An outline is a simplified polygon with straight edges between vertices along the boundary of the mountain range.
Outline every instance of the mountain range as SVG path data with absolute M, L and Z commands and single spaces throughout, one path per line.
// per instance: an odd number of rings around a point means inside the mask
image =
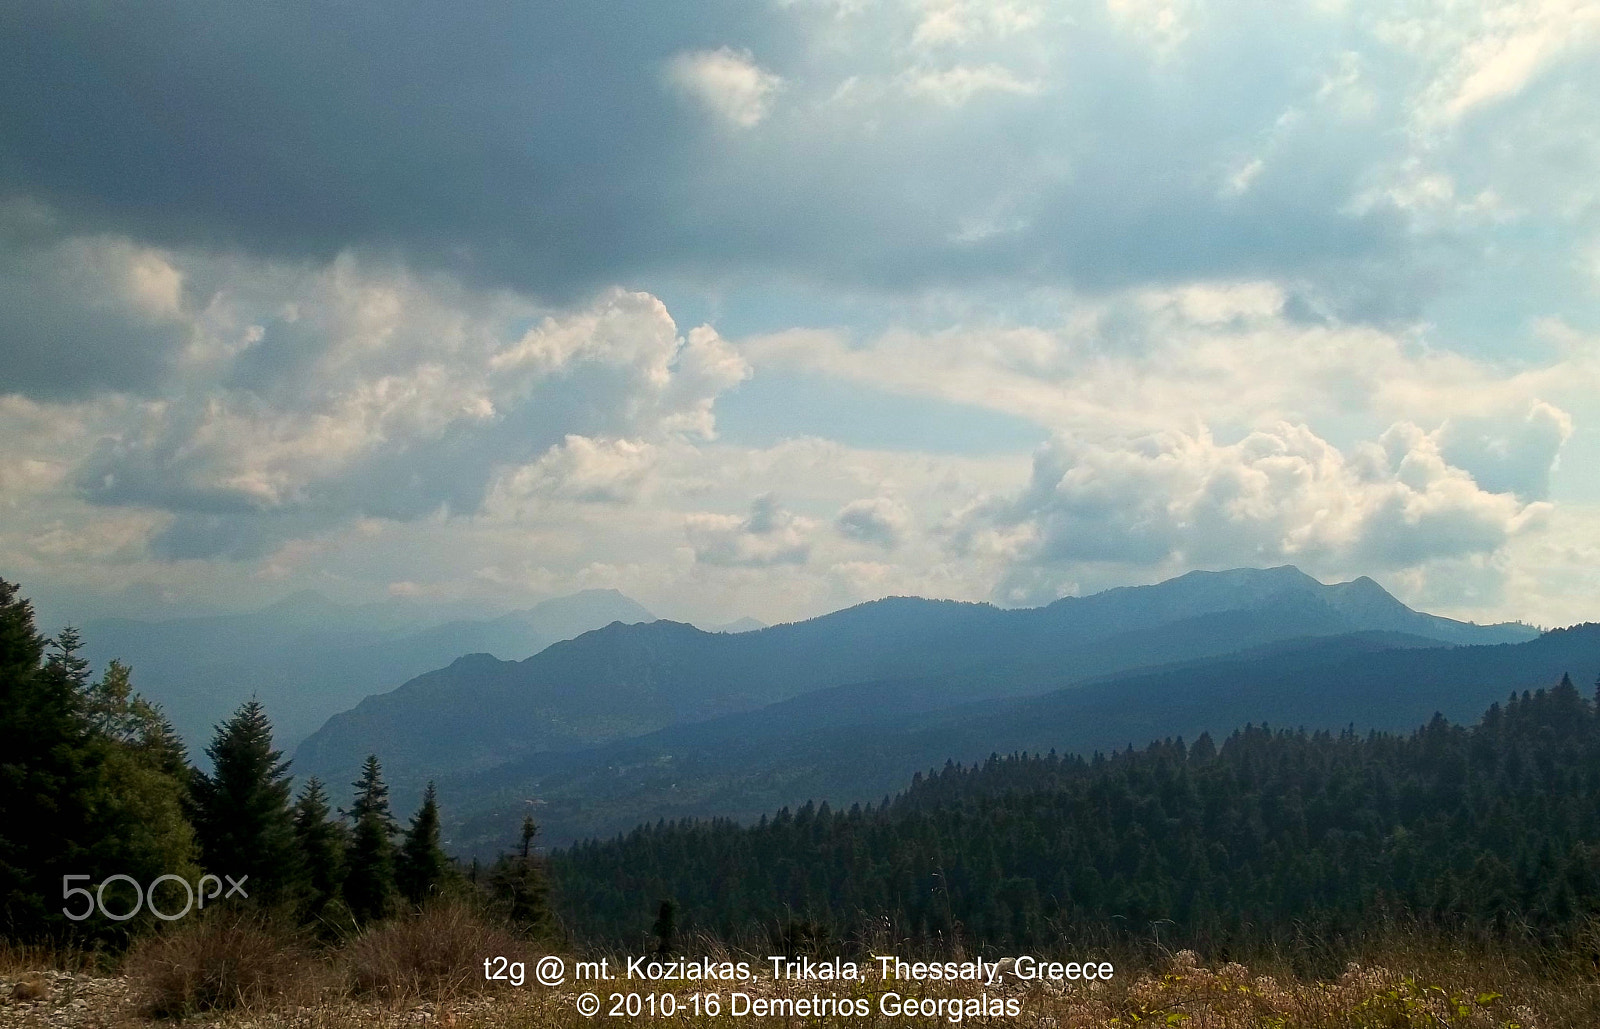
M 1060 747 L 1078 739 L 1024 704 L 1025 698 L 1074 695 L 1110 697 L 1095 723 L 1135 732 L 1172 731 L 1146 710 L 1162 704 L 1136 691 L 1121 705 L 1118 675 L 1245 654 L 1245 665 L 1264 668 L 1321 639 L 1330 649 L 1306 667 L 1322 667 L 1334 658 L 1432 648 L 1526 644 L 1538 631 L 1520 624 L 1481 626 L 1412 611 L 1368 578 L 1328 586 L 1289 567 L 1193 573 L 1152 586 L 1122 588 L 1029 609 L 900 597 L 871 602 L 806 621 L 735 634 L 707 633 L 676 622 L 605 626 L 516 662 L 469 654 L 333 717 L 297 749 L 294 770 L 339 786 L 352 780 L 364 755 L 377 752 L 401 798 L 435 778 L 458 814 L 459 842 L 473 846 L 492 837 L 511 806 L 540 803 L 552 839 L 610 830 L 666 813 L 747 814 L 800 799 L 805 789 L 869 790 L 900 785 L 920 765 L 977 750 L 985 753 L 1017 735 L 988 717 L 1050 725 Z M 673 774 L 686 761 L 710 762 L 710 780 L 697 780 L 695 800 Z M 823 753 L 839 775 L 819 777 L 806 755 Z M 855 740 L 841 753 L 806 735 Z M 975 736 L 951 735 L 952 728 L 984 726 Z M 917 732 L 929 746 L 893 742 Z M 1341 710 L 1340 721 L 1362 720 L 1359 710 Z M 642 761 L 669 779 L 637 773 Z M 1250 710 L 1243 720 L 1275 716 Z
M 248 613 L 145 621 L 125 618 L 98 619 L 83 625 L 84 655 L 98 668 L 114 657 L 132 666 L 136 688 L 160 705 L 195 755 L 209 742 L 213 727 L 252 695 L 264 703 L 274 720 L 279 744 L 293 746 L 332 716 L 366 697 L 449 662 L 463 653 L 484 652 L 515 658 L 540 652 L 551 644 L 615 622 L 646 623 L 655 618 L 648 610 L 615 590 L 588 590 L 497 617 L 430 622 L 402 605 L 349 606 L 310 591 L 295 594 L 262 610 Z
M 1221 737 L 1248 724 L 1336 731 L 1343 729 L 1405 731 L 1438 715 L 1466 722 L 1513 691 L 1552 687 L 1565 673 L 1591 684 L 1600 672 L 1600 625 L 1584 625 L 1516 644 L 1454 646 L 1403 634 L 1361 633 L 1296 641 L 1094 680 L 1037 696 L 983 701 L 933 710 L 918 702 L 928 683 L 915 680 L 856 685 L 811 693 L 764 709 L 697 723 L 581 751 L 547 752 L 478 773 L 444 776 L 438 786 L 453 807 L 452 844 L 464 853 L 493 854 L 528 811 L 536 812 L 552 845 L 624 832 L 643 822 L 714 816 L 748 820 L 812 800 L 842 805 L 874 801 L 903 789 L 915 773 L 1000 753 L 1107 752 L 1166 738 Z

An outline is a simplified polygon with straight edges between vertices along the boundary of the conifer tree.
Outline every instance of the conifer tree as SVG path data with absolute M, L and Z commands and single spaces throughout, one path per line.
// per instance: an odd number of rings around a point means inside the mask
M 398 831 L 389 803 L 389 790 L 382 776 L 381 764 L 375 754 L 370 754 L 363 762 L 360 778 L 352 784 L 354 791 L 354 800 L 347 816 L 353 823 L 357 823 L 368 813 L 376 814 L 391 835 Z
M 356 797 L 349 814 L 353 821 L 353 838 L 348 857 L 347 872 L 343 887 L 346 904 L 358 922 L 372 922 L 383 918 L 392 912 L 396 890 L 392 836 L 395 828 L 388 801 L 388 789 L 382 778 L 380 765 L 375 755 L 369 755 L 364 764 L 361 778 L 355 783 Z
M 0 934 L 16 940 L 64 933 L 70 926 L 60 913 L 61 869 L 76 872 L 92 855 L 91 796 L 96 760 L 71 664 L 45 660 L 47 641 L 36 631 L 32 607 L 13 584 L 0 580 Z
M 548 878 L 541 861 L 533 852 L 533 841 L 539 829 L 532 817 L 525 817 L 522 827 L 520 854 L 501 857 L 492 870 L 489 880 L 490 890 L 503 909 L 508 920 L 526 932 L 537 935 L 548 928 L 550 919 Z
M 346 838 L 343 825 L 330 818 L 330 808 L 321 781 L 313 776 L 306 782 L 295 805 L 294 816 L 295 834 L 305 875 L 304 917 L 310 921 L 321 918 L 330 904 L 338 898 L 345 873 Z
M 246 889 L 251 899 L 269 904 L 286 899 L 298 885 L 300 870 L 290 800 L 289 764 L 272 745 L 272 727 L 261 704 L 253 699 L 243 704 L 229 720 L 218 726 L 212 743 L 206 752 L 213 762 L 213 773 L 195 776 L 196 827 L 200 838 L 203 863 L 209 873 L 242 881 L 241 876 L 249 875 Z
M 405 834 L 396 859 L 396 883 L 400 893 L 411 905 L 420 906 L 439 889 L 449 871 L 449 862 L 440 845 L 440 825 L 435 785 L 430 781 L 426 788 L 422 804 Z
M 99 755 L 93 801 L 96 814 L 96 856 L 101 867 L 147 884 L 171 873 L 192 884 L 199 875 L 195 863 L 197 844 L 188 816 L 192 772 L 182 742 L 158 708 L 132 690 L 129 667 L 112 660 L 101 679 L 88 685 L 83 693 L 84 708 Z M 160 908 L 167 910 L 182 908 L 186 892 L 167 881 L 161 886 Z M 112 890 L 121 893 L 116 910 L 136 907 L 138 898 L 125 883 L 113 883 Z M 122 926 L 130 930 L 147 926 L 152 916 Z
M 35 628 L 31 607 L 12 584 L 0 581 L 0 933 L 14 939 L 67 938 L 114 942 L 154 920 L 147 912 L 132 921 L 70 920 L 61 912 L 62 875 L 83 875 L 92 883 L 118 873 L 145 884 L 168 872 L 193 880 L 193 834 L 184 812 L 189 771 L 183 747 L 159 710 L 132 690 L 129 668 L 113 660 L 100 680 L 92 682 L 78 632 L 70 628 L 48 641 Z M 127 911 L 143 906 L 123 879 L 111 883 L 104 900 L 110 911 Z M 172 896 L 161 896 L 170 911 Z
M 656 940 L 655 954 L 665 957 L 671 954 L 675 946 L 676 927 L 675 920 L 675 904 L 670 900 L 662 900 L 659 905 L 657 917 L 652 927 L 652 933 Z
M 521 857 L 525 860 L 529 859 L 532 843 L 539 830 L 538 825 L 531 816 L 525 816 L 521 831 Z

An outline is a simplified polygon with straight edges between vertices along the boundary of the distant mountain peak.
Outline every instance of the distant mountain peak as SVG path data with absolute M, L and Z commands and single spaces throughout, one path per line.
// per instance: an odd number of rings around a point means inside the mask
M 287 595 L 263 608 L 263 612 L 284 611 L 326 610 L 342 608 L 342 606 L 315 589 L 306 588 Z
M 1245 567 L 1217 570 L 1195 570 L 1167 581 L 1169 583 L 1192 581 L 1208 581 L 1231 584 L 1256 584 L 1320 586 L 1321 582 L 1291 563 L 1267 568 Z
M 656 620 L 656 616 L 632 598 L 613 588 L 593 588 L 541 601 L 521 613 L 536 618 L 593 620 L 597 617 L 628 622 L 647 622 Z
M 768 627 L 767 623 L 751 617 L 746 616 L 726 623 L 707 624 L 701 627 L 705 632 L 734 634 L 761 630 Z
M 491 654 L 482 652 L 463 655 L 457 658 L 447 667 L 460 670 L 470 669 L 476 667 L 482 667 L 499 666 L 505 662 Z
M 1380 584 L 1368 576 L 1363 575 L 1353 580 L 1334 584 L 1327 587 L 1331 592 L 1339 595 L 1391 602 L 1397 604 L 1402 603 Z
M 986 604 L 894 596 L 749 634 L 709 633 L 690 624 L 664 620 L 632 625 L 607 612 L 604 625 L 547 647 L 520 662 L 471 667 L 472 659 L 418 677 L 392 693 L 368 698 L 359 718 L 336 716 L 302 745 L 297 765 L 337 782 L 380 744 L 396 757 L 395 775 L 431 775 L 450 768 L 479 767 L 656 731 L 783 702 L 811 692 L 863 684 L 917 682 L 917 696 L 988 698 L 1041 692 L 1087 678 L 1314 637 L 1422 638 L 1442 645 L 1512 642 L 1533 635 L 1525 630 L 1470 625 L 1413 611 L 1367 577 L 1327 586 L 1292 565 L 1195 572 L 1154 585 L 1114 589 L 1037 608 L 1009 610 Z

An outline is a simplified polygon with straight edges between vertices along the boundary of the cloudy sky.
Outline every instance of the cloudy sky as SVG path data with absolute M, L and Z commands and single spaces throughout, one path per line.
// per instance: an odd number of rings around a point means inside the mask
M 1462 617 L 1566 624 L 1600 614 L 1600 0 L 1073 0 L 617 0 L 602 4 L 509 0 L 113 4 L 30 0 L 0 6 L 0 574 L 63 612 L 242 609 L 309 587 L 335 598 L 512 607 L 584 587 L 617 587 L 672 618 L 789 620 L 890 593 L 1029 603 L 1205 568 L 1293 563 L 1328 581 L 1370 574 L 1410 603 Z

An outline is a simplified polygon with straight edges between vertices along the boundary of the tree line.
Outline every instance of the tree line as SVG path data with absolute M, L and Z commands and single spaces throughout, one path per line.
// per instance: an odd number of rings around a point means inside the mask
M 920 774 L 900 796 L 845 810 L 809 803 L 746 827 L 724 820 L 665 822 L 552 854 L 550 866 L 555 896 L 570 925 L 587 927 L 599 941 L 638 946 L 661 897 L 673 902 L 680 930 L 821 954 L 851 946 L 959 946 L 1000 954 L 1122 939 L 1237 953 L 1307 940 L 1350 940 L 1400 920 L 1515 942 L 1570 943 L 1600 911 L 1600 709 L 1566 678 L 1553 688 L 1513 695 L 1466 728 L 1439 717 L 1410 734 L 1285 731 L 1248 725 L 1217 745 L 1209 735 L 1094 756 L 1016 754 Z
M 394 818 L 378 757 L 367 757 L 348 811 L 333 810 L 324 784 L 312 777 L 295 794 L 288 763 L 273 743 L 271 722 L 261 704 L 251 699 L 218 727 L 206 753 L 210 771 L 192 766 L 181 741 L 158 708 L 133 690 L 129 668 L 113 660 L 98 680 L 93 678 L 74 629 L 48 639 L 37 630 L 31 605 L 13 584 L 0 579 L 0 934 L 11 940 L 72 940 L 115 945 L 154 925 L 156 918 L 136 893 L 164 878 L 168 895 L 210 873 L 241 889 L 219 903 L 244 904 L 336 936 L 422 905 L 440 894 L 479 897 L 530 929 L 541 928 L 547 912 L 545 875 L 530 845 L 538 827 L 525 820 L 520 853 L 505 855 L 481 873 L 476 863 L 464 869 L 443 851 L 437 790 L 429 783 L 420 806 L 403 829 Z M 105 886 L 93 894 L 106 910 L 136 916 L 72 919 L 63 900 L 65 877 Z M 169 913 L 184 906 L 168 898 L 162 904 Z

